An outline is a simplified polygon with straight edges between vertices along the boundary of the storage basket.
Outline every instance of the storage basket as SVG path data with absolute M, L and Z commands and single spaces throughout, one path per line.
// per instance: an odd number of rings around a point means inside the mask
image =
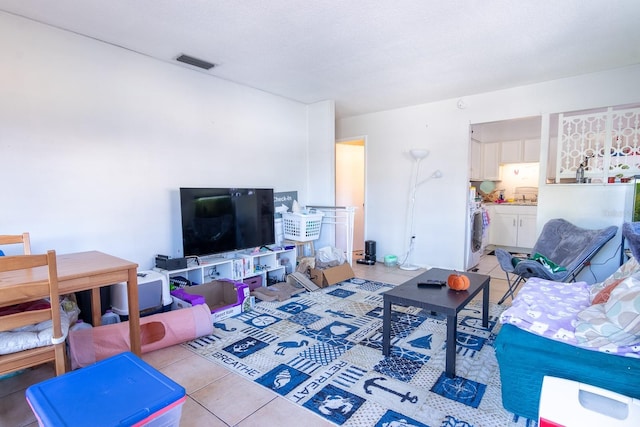
M 288 213 L 283 213 L 283 226 L 285 239 L 303 242 L 315 240 L 319 238 L 320 234 L 323 213 L 310 214 Z

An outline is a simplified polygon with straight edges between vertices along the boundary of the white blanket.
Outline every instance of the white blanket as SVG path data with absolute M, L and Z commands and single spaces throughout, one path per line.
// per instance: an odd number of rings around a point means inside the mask
M 48 320 L 40 323 L 19 328 L 10 331 L 0 332 L 0 355 L 8 354 L 52 344 L 53 333 L 52 326 L 52 321 Z M 64 341 L 67 336 L 70 324 L 76 321 L 78 314 L 78 310 L 76 305 L 68 312 L 61 308 L 68 303 L 60 305 L 61 325 L 63 337 L 60 341 Z

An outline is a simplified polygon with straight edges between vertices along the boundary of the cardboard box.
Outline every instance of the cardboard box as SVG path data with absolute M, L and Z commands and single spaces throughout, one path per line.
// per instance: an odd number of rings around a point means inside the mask
M 260 287 L 251 291 L 251 296 L 256 296 L 263 301 L 284 301 L 289 299 L 293 296 L 305 291 L 307 290 L 302 287 L 298 287 L 284 282 L 280 282 L 267 287 Z
M 309 269 L 309 276 L 311 281 L 321 288 L 329 286 L 355 277 L 355 274 L 348 263 L 344 263 L 335 267 L 323 269 Z
M 212 321 L 216 322 L 249 310 L 252 306 L 250 292 L 248 285 L 238 282 L 222 279 L 194 286 L 174 290 L 171 293 L 174 298 L 172 309 L 177 309 L 189 307 L 200 304 L 205 303 L 209 306 L 212 314 Z

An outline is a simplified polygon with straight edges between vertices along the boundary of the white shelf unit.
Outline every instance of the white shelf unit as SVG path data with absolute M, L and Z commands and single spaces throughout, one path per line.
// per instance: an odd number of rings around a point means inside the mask
M 267 286 L 270 282 L 284 281 L 287 273 L 287 264 L 291 262 L 290 269 L 295 264 L 296 252 L 295 247 L 291 249 L 274 249 L 270 251 L 252 252 L 246 252 L 242 251 L 207 257 L 200 257 L 200 265 L 193 260 L 186 268 L 174 270 L 154 269 L 168 277 L 169 281 L 178 276 L 183 277 L 194 283 L 200 284 L 219 279 L 230 279 L 241 282 L 248 278 L 262 276 L 262 285 Z
M 173 278 L 182 277 L 196 284 L 200 284 L 223 278 L 228 278 L 233 279 L 233 272 L 231 260 L 219 258 L 214 259 L 216 260 L 209 260 L 198 265 L 193 261 L 189 260 L 189 265 L 185 268 L 173 270 L 167 270 L 158 268 L 154 268 L 154 270 L 166 275 L 170 282 Z
M 263 276 L 263 286 L 273 282 L 285 281 L 287 264 L 290 263 L 291 272 L 296 259 L 296 248 L 292 249 L 281 249 L 270 251 L 255 253 L 239 253 L 237 261 L 242 261 L 242 273 L 240 277 L 236 276 L 236 280 L 240 280 L 251 277 L 259 276 Z

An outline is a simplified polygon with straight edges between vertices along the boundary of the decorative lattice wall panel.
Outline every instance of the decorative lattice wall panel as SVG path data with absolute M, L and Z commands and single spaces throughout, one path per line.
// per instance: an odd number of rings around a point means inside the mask
M 568 115 L 560 114 L 559 119 L 557 165 L 557 181 L 561 178 L 575 178 L 577 170 L 581 163 L 586 163 L 584 176 L 607 181 L 608 177 L 622 176 L 627 177 L 640 174 L 640 108 L 615 110 L 609 107 L 606 111 L 574 115 Z

